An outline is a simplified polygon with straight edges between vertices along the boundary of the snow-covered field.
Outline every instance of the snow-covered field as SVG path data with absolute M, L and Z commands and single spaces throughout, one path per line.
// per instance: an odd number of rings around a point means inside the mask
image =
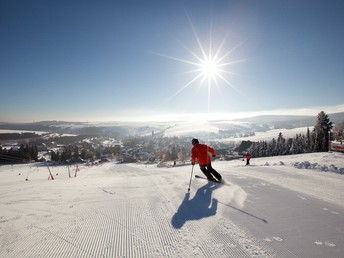
M 275 141 L 278 137 L 279 133 L 282 133 L 283 137 L 286 138 L 294 138 L 297 134 L 306 135 L 307 133 L 307 127 L 299 127 L 301 128 L 285 129 L 274 129 L 262 132 L 256 132 L 254 136 L 240 137 L 224 139 L 221 139 L 222 142 L 227 140 L 228 141 L 233 141 L 237 142 L 246 141 L 252 141 L 256 142 L 261 141 L 265 141 L 270 142 L 274 137 Z M 309 127 L 309 128 L 312 132 L 313 127 Z
M 170 137 L 179 136 L 177 137 L 184 136 L 194 137 L 196 136 L 200 138 L 205 135 L 212 133 L 218 135 L 218 139 L 215 138 L 211 140 L 216 140 L 224 142 L 227 141 L 241 142 L 242 141 L 270 141 L 274 138 L 277 139 L 280 132 L 286 138 L 292 138 L 296 136 L 296 134 L 307 135 L 307 127 L 301 127 L 290 129 L 281 128 L 279 129 L 268 129 L 266 128 L 262 131 L 256 131 L 255 127 L 258 126 L 250 123 L 228 121 L 228 122 L 217 123 L 199 122 L 198 123 L 192 122 L 187 122 L 176 124 L 164 130 L 164 135 Z M 227 138 L 221 135 L 220 131 L 231 131 L 229 130 L 237 131 L 239 135 L 245 129 L 248 131 L 255 132 L 255 135 L 251 136 L 241 137 L 237 136 L 227 137 Z M 311 130 L 314 128 L 310 125 L 309 130 Z
M 80 165 L 80 170 L 75 178 L 75 167 L 70 167 L 71 178 L 66 167 L 50 167 L 55 180 L 48 180 L 48 168 L 39 164 L 7 166 L 0 166 L 0 257 L 343 257 L 344 249 L 344 174 L 344 155 L 340 153 L 317 153 L 311 154 L 252 159 L 251 166 L 245 166 L 242 160 L 228 161 L 215 161 L 212 166 L 224 176 L 225 184 L 209 183 L 205 180 L 192 177 L 190 193 L 187 192 L 191 173 L 191 165 L 168 168 L 160 168 L 155 165 L 106 163 L 101 166 L 88 167 Z M 200 169 L 195 165 L 193 173 L 200 175 Z

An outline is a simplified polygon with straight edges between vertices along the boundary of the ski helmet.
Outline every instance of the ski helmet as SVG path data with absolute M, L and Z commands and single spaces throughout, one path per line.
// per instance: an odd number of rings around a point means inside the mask
M 193 140 L 192 138 L 192 145 L 194 145 L 199 143 L 198 139 L 194 138 Z

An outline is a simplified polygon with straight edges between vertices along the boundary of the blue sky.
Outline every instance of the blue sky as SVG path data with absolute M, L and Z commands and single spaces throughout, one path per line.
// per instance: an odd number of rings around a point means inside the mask
M 0 86 L 1 92 L 0 121 L 28 122 L 46 120 L 89 121 L 146 120 L 232 118 L 257 114 L 306 114 L 315 115 L 322 110 L 328 113 L 344 111 L 344 30 L 343 1 L 292 0 L 278 1 L 273 0 L 231 1 L 130 1 L 32 1 L 0 0 Z M 214 77 L 204 77 L 205 70 L 195 71 L 206 58 L 218 63 Z

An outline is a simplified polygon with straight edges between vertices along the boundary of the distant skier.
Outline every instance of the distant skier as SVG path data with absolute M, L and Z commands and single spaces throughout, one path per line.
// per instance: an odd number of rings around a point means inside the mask
M 211 165 L 211 158 L 209 154 L 209 151 L 212 155 L 212 158 L 216 156 L 214 149 L 204 144 L 200 144 L 198 140 L 199 139 L 192 139 L 192 143 L 193 147 L 191 151 L 191 157 L 192 165 L 195 165 L 196 159 L 197 158 L 201 171 L 202 171 L 209 181 L 216 181 L 215 179 L 216 177 L 217 181 L 221 181 L 222 177 Z
M 247 152 L 244 156 L 246 159 L 246 165 L 250 165 L 250 163 L 251 155 L 248 153 Z

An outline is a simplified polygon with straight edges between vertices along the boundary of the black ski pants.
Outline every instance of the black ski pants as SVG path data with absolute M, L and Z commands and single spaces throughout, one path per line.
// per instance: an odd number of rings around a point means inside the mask
M 214 181 L 214 177 L 219 181 L 220 181 L 222 177 L 211 165 L 211 163 L 210 163 L 206 165 L 199 165 L 201 170 L 207 178 L 208 180 L 213 181 Z

